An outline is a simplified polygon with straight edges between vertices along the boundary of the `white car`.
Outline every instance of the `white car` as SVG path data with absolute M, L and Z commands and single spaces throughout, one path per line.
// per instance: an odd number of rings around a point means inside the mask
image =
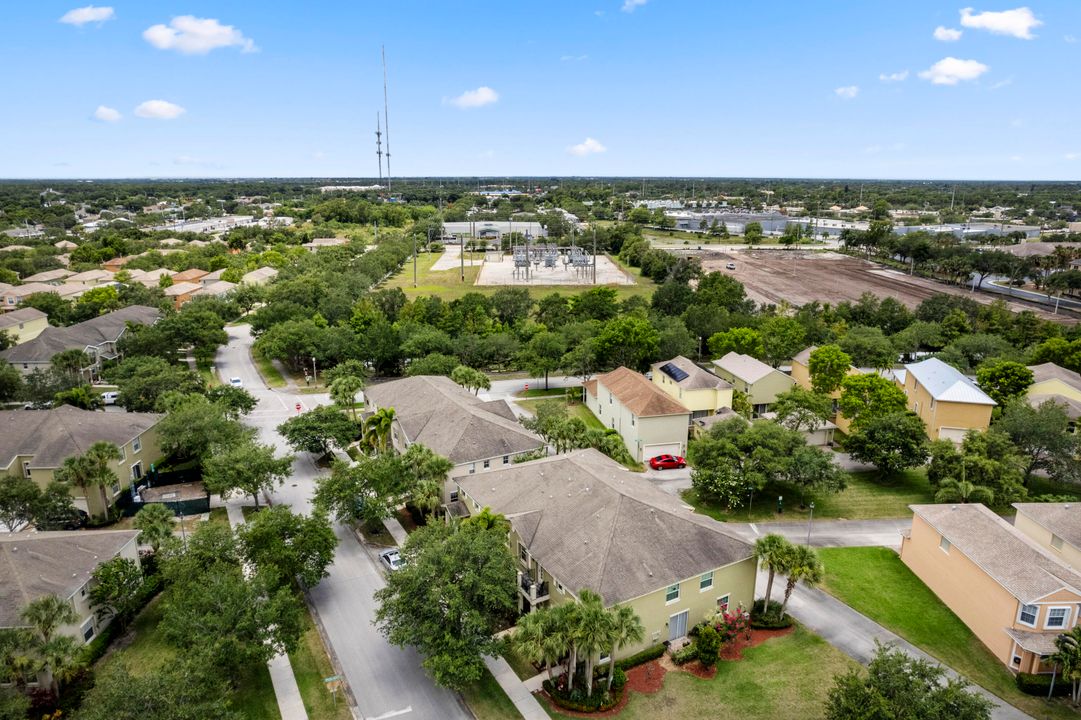
M 234 387 L 241 388 L 243 387 L 243 383 L 240 377 L 231 377 L 229 380 L 229 384 Z
M 119 394 L 117 391 L 109 391 L 101 393 L 101 397 L 103 404 L 108 405 L 112 405 L 116 404 Z
M 396 548 L 392 548 L 381 552 L 379 556 L 382 563 L 389 571 L 396 571 L 402 566 L 403 562 L 400 555 L 400 551 Z

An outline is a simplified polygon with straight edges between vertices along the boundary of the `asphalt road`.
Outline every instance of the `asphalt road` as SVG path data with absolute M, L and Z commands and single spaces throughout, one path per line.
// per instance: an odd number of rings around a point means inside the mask
M 365 720 L 400 718 L 404 720 L 471 720 L 472 716 L 455 693 L 436 687 L 421 668 L 419 655 L 413 649 L 403 650 L 389 644 L 372 623 L 375 610 L 374 592 L 385 584 L 373 553 L 358 541 L 350 529 L 337 524 L 335 530 L 340 542 L 328 576 L 309 594 L 342 672 L 356 702 L 355 715 Z M 297 403 L 304 410 L 330 402 L 326 395 L 296 394 L 283 390 L 271 390 L 264 385 L 250 357 L 251 336 L 248 325 L 227 328 L 230 343 L 217 351 L 216 368 L 221 378 L 240 377 L 244 386 L 260 403 L 246 421 L 258 430 L 260 442 L 276 445 L 282 454 L 290 451 L 275 430 L 278 424 L 297 413 Z M 286 504 L 298 512 L 310 512 L 310 500 L 320 471 L 307 453 L 300 453 L 294 463 L 292 477 L 270 497 L 274 504 Z

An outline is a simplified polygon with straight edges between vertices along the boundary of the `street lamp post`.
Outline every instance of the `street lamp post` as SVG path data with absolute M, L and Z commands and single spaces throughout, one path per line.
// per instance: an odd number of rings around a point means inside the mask
M 806 544 L 810 547 L 811 534 L 812 530 L 813 518 L 813 514 L 815 507 L 813 500 L 809 506 L 810 512 L 807 535 L 807 540 Z
M 313 381 L 317 383 L 318 379 L 316 363 L 316 359 L 313 355 L 312 359 L 313 369 Z

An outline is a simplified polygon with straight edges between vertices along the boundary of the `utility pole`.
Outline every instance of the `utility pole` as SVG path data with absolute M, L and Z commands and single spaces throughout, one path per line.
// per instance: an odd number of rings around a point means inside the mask
M 386 129 L 386 149 L 385 153 L 387 164 L 387 185 L 388 195 L 391 191 L 390 147 L 389 136 L 389 107 L 387 89 L 387 76 L 385 56 L 385 47 L 381 45 L 381 52 L 383 69 L 384 91 L 384 121 Z
M 412 233 L 413 239 L 413 287 L 416 288 L 418 283 L 417 282 L 417 253 L 416 236 L 415 231 Z
M 596 229 L 594 224 L 593 231 L 593 265 L 592 282 L 595 286 L 597 281 L 596 275 L 597 267 L 597 252 Z

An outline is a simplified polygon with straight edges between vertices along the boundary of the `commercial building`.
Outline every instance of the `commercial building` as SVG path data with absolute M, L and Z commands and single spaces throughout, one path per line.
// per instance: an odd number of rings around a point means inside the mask
M 605 427 L 616 430 L 620 435 L 629 453 L 635 460 L 642 461 L 661 454 L 685 455 L 686 451 L 691 411 L 642 375 L 624 366 L 584 383 L 586 406 Z

